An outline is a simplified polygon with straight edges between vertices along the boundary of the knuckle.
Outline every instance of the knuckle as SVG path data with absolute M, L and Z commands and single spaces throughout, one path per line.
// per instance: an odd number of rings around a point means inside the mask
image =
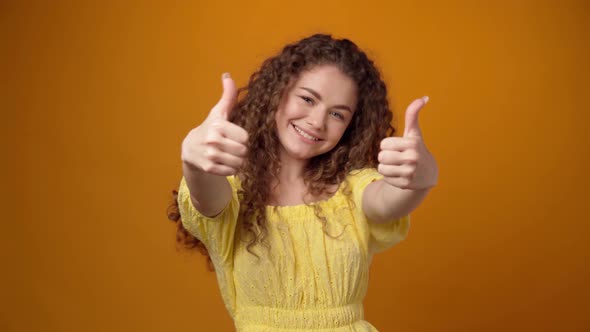
M 224 171 L 223 167 L 221 167 L 218 165 L 214 165 L 212 171 L 210 172 L 216 175 L 219 175 L 222 176 L 227 174 Z
M 192 131 L 183 139 L 182 143 L 182 147 L 185 148 L 189 146 L 193 145 L 196 140 L 196 136 Z
M 225 172 L 224 168 L 219 166 L 220 165 L 214 165 L 212 168 L 212 169 L 211 173 L 217 175 L 223 176 L 227 174 L 227 172 Z
M 239 149 L 239 154 L 242 156 L 246 156 L 248 152 L 248 151 L 247 147 L 243 146 L 242 145 Z
M 379 163 L 377 167 L 377 169 L 379 173 L 383 174 L 384 170 L 383 169 L 384 165 L 381 163 Z
M 386 149 L 389 143 L 389 138 L 386 138 L 382 140 L 380 144 L 380 149 Z
M 204 144 L 213 144 L 218 142 L 218 138 L 213 134 L 215 133 L 209 132 L 205 138 L 204 142 L 206 143 Z
M 196 128 L 192 128 L 187 134 L 185 139 L 187 139 L 198 134 L 199 130 L 199 127 L 194 127 Z
M 414 149 L 413 151 L 409 151 L 406 156 L 406 162 L 411 163 L 416 163 L 418 160 L 418 154 Z
M 243 131 L 243 133 L 238 141 L 239 143 L 243 144 L 247 144 L 249 140 L 249 135 L 246 131 L 242 129 Z
M 205 172 L 210 173 L 214 171 L 215 167 L 216 166 L 212 163 L 207 163 L 201 167 Z
M 404 185 L 407 188 L 409 188 L 411 183 L 411 179 L 409 178 L 405 178 Z
M 408 178 L 404 178 L 400 179 L 400 187 L 403 189 L 409 189 L 409 186 L 411 182 Z
M 409 146 L 414 146 L 412 145 L 416 142 L 415 138 L 411 137 L 405 137 L 403 140 L 403 144 Z
M 192 156 L 188 153 L 184 151 L 181 154 L 181 161 L 185 163 L 192 164 L 194 164 Z
M 216 149 L 212 147 L 207 147 L 204 151 L 203 153 L 205 158 L 211 160 L 215 158 L 218 154 Z
M 215 119 L 215 120 L 211 122 L 210 127 L 210 128 L 218 131 L 222 129 L 224 125 L 224 121 L 223 121 L 219 119 Z

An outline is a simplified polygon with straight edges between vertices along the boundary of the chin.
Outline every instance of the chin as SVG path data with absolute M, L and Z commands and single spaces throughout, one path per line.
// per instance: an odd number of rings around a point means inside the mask
M 292 158 L 300 160 L 308 160 L 315 157 L 322 155 L 331 151 L 332 149 L 333 148 L 327 149 L 322 149 L 321 151 L 315 150 L 306 149 L 301 147 L 284 147 L 285 152 Z
M 299 160 L 308 160 L 316 156 L 318 155 L 316 154 L 312 154 L 308 152 L 302 151 L 294 151 L 290 149 L 286 149 L 286 152 L 291 158 Z

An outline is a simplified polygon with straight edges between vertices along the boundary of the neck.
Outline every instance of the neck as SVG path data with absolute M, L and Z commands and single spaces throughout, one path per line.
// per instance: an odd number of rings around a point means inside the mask
M 302 176 L 304 169 L 310 160 L 306 160 L 296 159 L 288 156 L 286 152 L 282 151 L 280 158 L 281 165 L 280 172 L 278 175 L 279 181 L 282 183 L 293 183 L 298 182 L 302 180 Z

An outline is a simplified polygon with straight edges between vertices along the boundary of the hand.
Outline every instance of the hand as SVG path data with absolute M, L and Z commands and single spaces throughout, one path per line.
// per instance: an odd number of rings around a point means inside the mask
M 378 171 L 384 176 L 384 181 L 396 187 L 403 189 L 417 190 L 430 188 L 436 185 L 438 181 L 438 167 L 436 161 L 424 144 L 421 130 L 418 121 L 418 115 L 421 108 L 428 102 L 428 97 L 424 97 L 415 100 L 407 107 L 405 118 L 405 128 L 403 137 L 388 137 L 382 140 L 380 147 Z
M 241 127 L 228 121 L 229 114 L 233 109 L 237 99 L 237 91 L 236 86 L 229 74 L 225 73 L 222 77 L 223 89 L 222 97 L 212 109 L 203 123 L 190 131 L 183 141 L 181 158 L 188 166 L 214 175 L 225 176 L 236 174 L 244 162 L 247 152 L 248 133 Z

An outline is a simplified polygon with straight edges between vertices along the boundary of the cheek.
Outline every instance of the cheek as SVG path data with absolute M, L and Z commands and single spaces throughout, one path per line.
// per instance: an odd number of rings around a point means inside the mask
M 288 119 L 303 116 L 305 112 L 304 111 L 303 105 L 299 105 L 296 99 L 288 99 L 282 106 L 280 110 L 283 119 Z
M 341 140 L 345 133 L 348 128 L 348 124 L 342 123 L 341 123 L 334 129 L 337 129 L 332 132 L 334 133 L 333 138 L 338 140 L 339 141 Z
M 275 114 L 274 117 L 274 127 L 275 133 L 280 135 L 281 134 L 285 133 L 289 128 L 290 117 L 286 111 L 285 113 L 285 109 L 278 109 Z
M 350 124 L 349 122 L 340 122 L 338 125 L 338 132 L 341 137 L 348 128 Z
M 285 113 L 283 108 L 280 108 L 276 111 L 275 116 L 275 121 L 277 124 L 277 125 L 281 123 L 285 118 Z

